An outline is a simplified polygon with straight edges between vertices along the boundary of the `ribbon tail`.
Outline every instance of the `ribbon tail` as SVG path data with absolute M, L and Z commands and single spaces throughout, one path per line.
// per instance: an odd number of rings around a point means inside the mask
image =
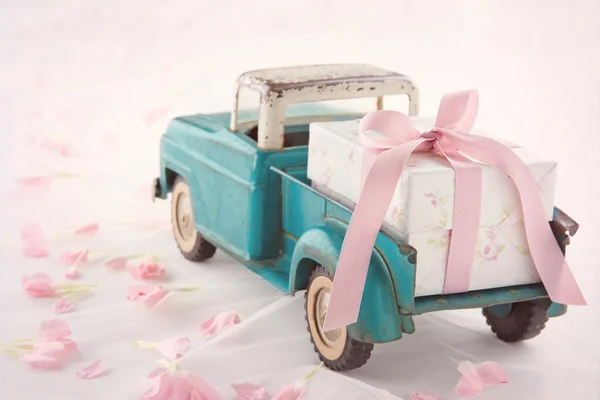
M 349 223 L 342 247 L 334 279 L 327 312 L 323 327 L 324 331 L 328 331 L 344 327 L 357 321 L 368 270 L 373 249 L 375 242 L 406 162 L 415 149 L 428 139 L 416 139 L 381 153 L 375 160 L 365 180 L 364 186 Z
M 449 246 L 443 293 L 461 293 L 469 291 L 473 261 L 475 257 L 481 210 L 482 174 L 480 165 L 471 161 L 450 147 L 443 148 L 437 141 L 435 147 L 440 154 L 444 155 L 455 171 L 455 188 L 453 218 L 453 223 Z
M 479 136 L 460 134 L 452 131 L 442 130 L 450 140 L 460 151 L 468 156 L 495 167 L 506 173 L 514 182 L 518 190 L 522 206 L 525 232 L 530 252 L 538 273 L 551 300 L 558 303 L 570 305 L 586 305 L 586 301 L 568 265 L 552 231 L 543 211 L 543 205 L 534 177 L 526 164 L 510 149 L 491 139 Z

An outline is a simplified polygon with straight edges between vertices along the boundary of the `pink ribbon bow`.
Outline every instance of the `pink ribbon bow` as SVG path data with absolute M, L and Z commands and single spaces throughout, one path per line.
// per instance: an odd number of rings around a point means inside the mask
M 455 194 L 452 230 L 443 293 L 468 292 L 470 283 L 470 274 L 475 254 L 481 207 L 481 166 L 464 155 L 497 168 L 505 173 L 514 181 L 521 201 L 526 238 L 537 271 L 552 301 L 563 304 L 585 305 L 586 302 L 558 245 L 543 211 L 543 204 L 534 178 L 528 167 L 512 150 L 489 138 L 469 134 L 474 124 L 478 108 L 478 93 L 474 90 L 447 94 L 442 99 L 434 128 L 429 132 L 420 133 L 414 127 L 409 117 L 399 112 L 383 110 L 370 113 L 360 121 L 360 138 L 362 145 L 378 154 L 365 179 L 360 197 L 356 205 L 347 230 L 336 271 L 324 327 L 325 331 L 344 327 L 357 321 L 369 264 L 374 245 L 403 169 L 414 151 L 434 151 L 444 156 L 455 171 Z M 365 135 L 369 131 L 376 131 L 386 136 L 381 139 Z

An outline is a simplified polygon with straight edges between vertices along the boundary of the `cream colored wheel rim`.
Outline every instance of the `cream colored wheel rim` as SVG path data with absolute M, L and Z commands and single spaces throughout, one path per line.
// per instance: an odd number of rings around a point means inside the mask
M 309 326 L 313 340 L 318 349 L 323 356 L 332 361 L 338 359 L 343 353 L 347 336 L 347 332 L 346 328 L 342 328 L 328 332 L 323 332 L 323 325 L 327 311 L 332 284 L 332 282 L 327 276 L 319 276 L 313 280 L 308 290 L 307 303 L 307 309 Z
M 193 250 L 196 244 L 198 234 L 195 227 L 193 212 L 189 187 L 184 183 L 180 181 L 174 186 L 172 194 L 172 222 L 174 226 L 174 232 L 176 240 L 180 248 L 185 252 L 189 252 Z

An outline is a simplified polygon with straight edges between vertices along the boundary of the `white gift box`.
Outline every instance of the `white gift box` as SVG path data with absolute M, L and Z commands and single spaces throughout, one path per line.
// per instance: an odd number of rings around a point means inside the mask
M 399 181 L 384 220 L 383 229 L 391 235 L 413 246 L 418 251 L 415 296 L 442 294 L 448 251 L 449 234 L 453 224 L 454 182 L 454 171 L 442 157 L 429 152 L 412 155 Z M 470 289 L 475 290 L 540 282 L 539 277 L 528 251 L 522 221 L 520 202 L 515 185 L 509 177 L 494 167 L 482 165 L 482 196 L 481 215 L 476 257 L 472 268 Z M 352 209 L 359 197 L 362 183 L 364 157 L 374 157 L 366 153 L 358 138 L 359 121 L 311 123 L 309 141 L 308 176 L 316 190 Z M 529 167 L 538 185 L 547 219 L 552 220 L 556 175 L 556 162 L 541 159 L 522 148 L 504 141 Z M 413 118 L 413 123 L 419 131 L 424 132 L 433 128 L 434 118 Z M 490 137 L 485 132 L 475 129 L 471 133 Z

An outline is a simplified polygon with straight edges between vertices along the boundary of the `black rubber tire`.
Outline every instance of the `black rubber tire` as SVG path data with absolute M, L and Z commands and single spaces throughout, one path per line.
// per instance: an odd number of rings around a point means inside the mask
M 173 232 L 178 249 L 185 258 L 191 261 L 198 262 L 204 261 L 214 256 L 216 251 L 216 247 L 203 238 L 201 234 L 197 232 L 195 243 L 192 249 L 188 251 L 184 250 L 177 239 L 177 231 L 178 227 L 172 212 L 172 226 Z M 185 185 L 187 188 L 187 184 L 182 177 L 178 176 L 175 180 L 173 186 L 173 193 L 178 185 Z M 176 200 L 174 196 L 172 202 L 172 207 L 175 207 L 174 201 Z
M 312 283 L 317 277 L 324 276 L 333 281 L 333 278 L 323 266 L 317 266 L 310 275 L 305 297 L 305 318 L 307 325 L 307 330 L 309 334 L 311 342 L 319 358 L 327 368 L 336 371 L 346 371 L 358 368 L 364 365 L 369 360 L 372 351 L 374 347 L 373 343 L 364 343 L 353 339 L 347 334 L 346 340 L 342 354 L 337 358 L 332 360 L 326 357 L 322 354 L 314 340 L 309 321 L 308 302 L 308 298 L 310 294 L 310 288 Z
M 482 311 L 487 323 L 498 338 L 506 342 L 519 342 L 533 338 L 540 334 L 548 320 L 547 309 L 547 302 L 540 300 L 532 300 L 530 301 L 513 303 L 510 312 L 507 316 L 500 317 L 494 314 L 490 309 L 484 308 Z

